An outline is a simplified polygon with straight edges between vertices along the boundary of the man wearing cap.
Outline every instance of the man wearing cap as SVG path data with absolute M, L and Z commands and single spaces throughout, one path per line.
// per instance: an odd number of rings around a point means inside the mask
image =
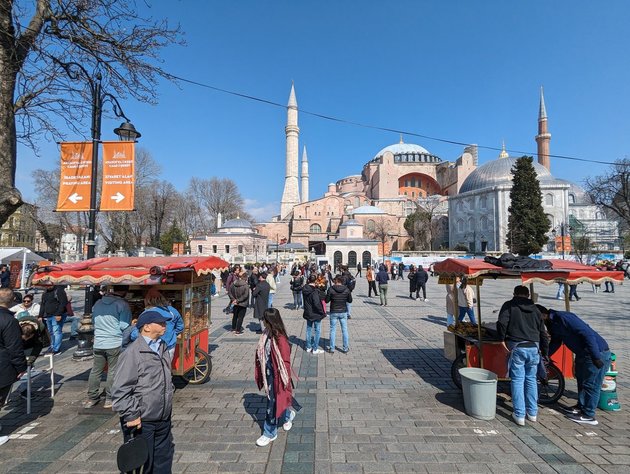
M 83 408 L 90 408 L 98 404 L 100 400 L 100 385 L 102 375 L 107 365 L 107 378 L 105 388 L 106 396 L 103 408 L 112 408 L 111 393 L 111 388 L 118 364 L 118 359 L 122 350 L 123 331 L 129 326 L 131 318 L 130 308 L 124 297 L 129 287 L 120 285 L 114 287 L 110 293 L 106 294 L 93 305 L 92 316 L 94 327 L 93 364 L 88 383 L 88 398 L 83 404 Z
M 144 466 L 144 473 L 170 473 L 173 461 L 174 447 L 171 430 L 171 414 L 174 389 L 171 376 L 171 361 L 165 344 L 161 339 L 165 332 L 167 318 L 157 311 L 149 310 L 141 314 L 136 324 L 141 335 L 122 352 L 112 388 L 113 409 L 121 415 L 121 424 L 125 442 L 129 440 L 134 429 L 137 430 L 135 436 L 144 438 L 147 442 L 149 453 L 148 459 Z

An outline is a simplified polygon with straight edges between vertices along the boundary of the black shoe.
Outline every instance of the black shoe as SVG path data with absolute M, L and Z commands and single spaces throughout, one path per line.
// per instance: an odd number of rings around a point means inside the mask
M 584 415 L 585 414 L 579 413 L 581 414 L 573 415 L 567 415 L 567 418 L 577 423 L 583 424 L 594 425 L 598 425 L 598 421 L 593 417 L 589 417 Z
M 351 315 L 349 315 L 348 314 L 347 319 L 351 319 Z
M 576 405 L 567 407 L 563 406 L 558 406 L 559 410 L 566 414 L 573 415 L 579 415 L 581 412 L 581 408 L 577 403 Z

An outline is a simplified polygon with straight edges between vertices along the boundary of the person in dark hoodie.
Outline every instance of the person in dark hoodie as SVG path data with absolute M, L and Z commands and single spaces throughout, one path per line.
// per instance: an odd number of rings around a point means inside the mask
M 252 291 L 254 299 L 254 317 L 259 320 L 260 326 L 256 333 L 262 333 L 262 322 L 265 310 L 268 309 L 269 300 L 270 286 L 267 280 L 267 273 L 263 271 L 258 274 L 258 283 Z
M 244 272 L 239 275 L 238 279 L 235 279 L 228 292 L 233 308 L 232 327 L 232 331 L 235 335 L 239 335 L 243 334 L 243 329 L 242 325 L 246 313 L 249 300 L 249 293 L 248 276 L 246 272 Z
M 578 389 L 578 403 L 574 406 L 562 409 L 572 421 L 582 424 L 597 425 L 599 421 L 595 420 L 595 410 L 599 401 L 602 383 L 610 365 L 611 353 L 607 342 L 586 323 L 573 313 L 548 309 L 541 305 L 537 305 L 551 338 L 549 346 L 549 354 L 556 352 L 563 343 L 575 354 L 575 372 Z
M 68 303 L 67 294 L 62 286 L 53 286 L 47 288 L 45 292 L 42 294 L 39 317 L 45 320 L 51 340 L 51 346 L 48 352 L 56 354 L 61 353 L 62 333 L 62 329 L 66 319 L 66 307 Z
M 426 296 L 426 284 L 428 280 L 428 273 L 424 269 L 422 265 L 420 265 L 417 271 L 416 276 L 416 300 L 419 296 L 420 290 L 422 290 L 423 296 L 423 301 L 427 302 L 428 300 Z
M 539 350 L 545 357 L 548 352 L 548 341 L 546 331 L 540 311 L 529 297 L 529 291 L 527 287 L 519 285 L 514 288 L 514 297 L 502 305 L 497 323 L 497 333 L 504 346 L 509 353 L 508 367 L 511 380 L 511 390 L 513 405 L 512 417 L 517 425 L 524 426 L 526 416 L 529 421 L 536 422 L 538 409 L 537 403 L 538 399 L 536 375 L 540 357 Z
M 305 350 L 314 354 L 320 354 L 324 352 L 319 346 L 319 342 L 321 333 L 321 322 L 326 316 L 319 290 L 316 286 L 317 276 L 315 273 L 310 273 L 308 280 L 308 284 L 303 287 L 303 303 L 304 307 L 303 318 L 307 321 Z
M 387 272 L 386 268 L 382 263 L 379 267 L 379 270 L 375 277 L 376 281 L 379 285 L 379 289 L 380 303 L 381 306 L 387 306 L 387 292 L 389 276 Z
M 335 339 L 337 322 L 339 322 L 342 331 L 343 345 L 341 352 L 345 354 L 349 351 L 349 341 L 347 325 L 348 314 L 347 311 L 347 304 L 352 302 L 352 295 L 347 286 L 343 284 L 343 278 L 340 274 L 333 279 L 333 284 L 328 290 L 326 297 L 326 302 L 330 303 L 329 315 L 330 317 L 330 344 L 327 352 L 333 354 L 335 351 Z

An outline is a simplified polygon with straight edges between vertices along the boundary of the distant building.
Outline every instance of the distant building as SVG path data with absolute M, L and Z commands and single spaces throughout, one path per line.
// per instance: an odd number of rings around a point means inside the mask
M 0 229 L 0 247 L 25 247 L 31 250 L 35 250 L 36 236 L 36 226 L 35 222 L 31 216 L 36 213 L 36 209 L 33 205 L 24 203 L 14 212 Z
M 218 256 L 231 263 L 242 263 L 250 261 L 259 260 L 266 255 L 267 249 L 267 238 L 257 232 L 250 222 L 244 219 L 237 218 L 218 225 L 218 232 L 206 235 L 192 237 L 190 242 L 191 254 L 196 256 L 203 255 L 213 255 Z

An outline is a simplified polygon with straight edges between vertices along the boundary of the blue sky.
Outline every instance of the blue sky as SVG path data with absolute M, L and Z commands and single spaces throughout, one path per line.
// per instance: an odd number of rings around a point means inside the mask
M 374 0 L 264 1 L 147 0 L 153 15 L 181 25 L 188 46 L 174 46 L 163 52 L 164 66 L 169 72 L 188 79 L 285 104 L 294 80 L 299 107 L 305 110 L 372 125 L 403 130 L 468 143 L 500 147 L 503 139 L 509 149 L 535 152 L 539 86 L 544 85 L 551 139 L 551 153 L 609 162 L 630 155 L 630 28 L 630 2 L 619 0 L 605 2 L 573 1 L 378 1 Z M 124 100 L 123 109 L 143 135 L 139 143 L 162 165 L 163 175 L 179 189 L 184 189 L 190 177 L 229 177 L 237 183 L 251 213 L 260 221 L 278 213 L 284 179 L 286 110 L 183 83 L 179 87 L 163 81 L 159 89 L 159 103 L 155 106 Z M 306 144 L 309 158 L 311 199 L 322 195 L 328 183 L 356 173 L 382 148 L 400 140 L 397 134 L 332 122 L 300 114 L 300 149 Z M 55 144 L 43 144 L 39 158 L 22 147 L 18 150 L 18 186 L 27 198 L 32 198 L 30 169 L 54 167 L 60 157 Z M 603 172 L 606 165 L 552 159 L 553 175 L 581 183 L 585 177 Z M 464 147 L 405 136 L 405 142 L 418 143 L 446 161 L 459 157 Z M 104 119 L 102 139 L 115 139 L 112 131 L 120 122 Z M 480 164 L 496 158 L 499 152 L 480 149 Z

